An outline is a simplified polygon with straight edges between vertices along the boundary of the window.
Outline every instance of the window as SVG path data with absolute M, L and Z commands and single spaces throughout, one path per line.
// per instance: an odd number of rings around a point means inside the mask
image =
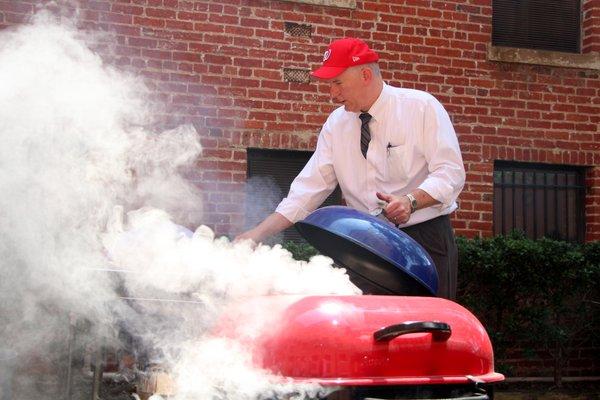
M 545 236 L 554 239 L 583 242 L 585 233 L 584 208 L 585 187 L 584 183 L 585 169 L 580 167 L 507 162 L 503 161 L 496 161 L 494 168 L 494 204 L 493 217 L 495 234 L 506 234 L 515 229 L 522 230 L 529 238 L 540 238 Z
M 309 151 L 278 150 L 268 149 L 247 149 L 248 177 L 246 208 L 246 227 L 254 226 L 268 215 L 272 213 L 282 198 L 286 196 L 293 180 L 302 169 L 313 153 Z M 303 242 L 302 238 L 293 226 L 283 232 L 283 241 L 290 241 Z M 341 204 L 341 192 L 338 186 L 334 191 L 325 201 L 322 206 Z
M 492 0 L 492 45 L 497 46 L 502 46 L 576 53 L 580 52 L 581 31 L 580 24 L 580 0 Z

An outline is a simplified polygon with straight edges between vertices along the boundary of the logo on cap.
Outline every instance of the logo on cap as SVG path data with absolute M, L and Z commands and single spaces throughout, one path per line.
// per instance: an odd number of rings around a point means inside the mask
M 353 63 L 354 62 L 356 62 L 360 60 L 360 57 L 354 56 L 352 56 Z
M 330 58 L 331 54 L 331 49 L 329 49 L 324 53 L 323 58 L 323 62 L 327 61 Z

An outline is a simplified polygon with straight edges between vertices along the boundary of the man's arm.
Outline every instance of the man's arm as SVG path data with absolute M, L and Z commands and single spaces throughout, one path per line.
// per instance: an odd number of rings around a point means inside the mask
M 464 186 L 466 175 L 462 155 L 456 134 L 448 114 L 440 102 L 433 97 L 425 107 L 422 150 L 428 165 L 429 173 L 426 179 L 417 187 L 438 201 L 445 207 L 451 206 L 456 200 Z
M 237 236 L 234 240 L 237 241 L 249 239 L 256 243 L 260 243 L 266 238 L 276 234 L 284 230 L 293 225 L 291 221 L 286 218 L 280 213 L 275 212 L 271 214 L 255 227 Z

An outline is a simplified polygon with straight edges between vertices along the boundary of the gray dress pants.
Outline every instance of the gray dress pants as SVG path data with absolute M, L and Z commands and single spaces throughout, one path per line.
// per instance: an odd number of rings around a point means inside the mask
M 423 247 L 428 252 L 435 264 L 439 279 L 437 296 L 452 300 L 456 299 L 458 260 L 458 251 L 452 226 L 448 215 L 444 215 L 418 224 L 402 228 L 401 229 Z

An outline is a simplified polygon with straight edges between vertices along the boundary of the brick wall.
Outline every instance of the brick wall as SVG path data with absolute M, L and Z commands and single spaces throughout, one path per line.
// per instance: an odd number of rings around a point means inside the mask
M 79 19 L 83 27 L 114 33 L 114 42 L 97 44 L 98 51 L 107 61 L 145 76 L 158 99 L 167 103 L 163 121 L 168 126 L 191 121 L 200 133 L 205 151 L 193 178 L 205 192 L 206 212 L 203 221 L 221 234 L 238 232 L 244 219 L 243 199 L 247 147 L 313 149 L 320 126 L 333 108 L 324 85 L 284 81 L 283 68 L 314 69 L 332 37 L 357 36 L 367 41 L 381 55 L 384 78 L 393 85 L 428 90 L 444 104 L 453 120 L 460 141 L 467 170 L 467 182 L 453 223 L 460 235 L 492 235 L 492 173 L 494 160 L 512 160 L 589 166 L 586 182 L 587 241 L 600 239 L 600 92 L 599 70 L 567 68 L 487 61 L 487 49 L 491 39 L 491 0 L 428 1 L 424 0 L 357 1 L 355 9 L 302 4 L 293 1 L 261 0 L 192 1 L 176 0 L 81 0 L 68 3 L 81 11 Z M 584 0 L 583 5 L 583 51 L 588 53 L 600 51 L 600 0 Z M 23 23 L 43 1 L 0 0 L 0 27 Z M 286 21 L 310 26 L 311 37 L 299 37 L 284 33 Z
M 600 0 L 590 0 L 588 1 L 584 1 L 582 5 L 583 17 L 583 22 L 582 26 L 583 30 L 583 34 L 582 49 L 584 53 L 595 52 L 600 52 Z

